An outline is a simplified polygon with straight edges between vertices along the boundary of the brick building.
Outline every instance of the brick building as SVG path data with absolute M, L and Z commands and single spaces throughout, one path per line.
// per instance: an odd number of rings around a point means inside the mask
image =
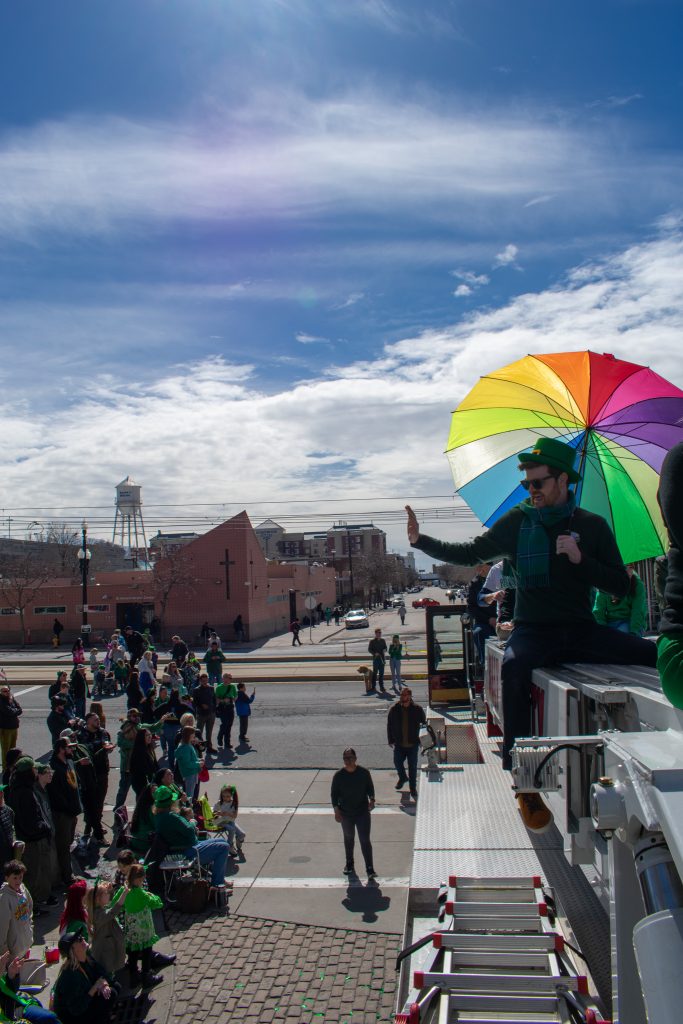
M 273 563 L 267 562 L 245 511 L 199 537 L 160 556 L 153 571 L 140 569 L 117 572 L 91 572 L 88 581 L 88 618 L 94 642 L 127 624 L 139 628 L 151 625 L 154 618 L 162 620 L 164 639 L 177 632 L 195 644 L 205 620 L 226 640 L 233 639 L 233 620 L 241 613 L 248 639 L 255 639 L 286 630 L 295 613 L 302 619 L 306 612 L 305 601 L 308 596 L 324 606 L 335 604 L 335 571 L 332 567 Z M 55 616 L 65 625 L 64 643 L 70 643 L 80 632 L 82 620 L 82 594 L 80 580 L 55 578 L 37 588 L 25 606 L 24 617 L 31 643 L 49 642 Z M 21 640 L 20 617 L 8 598 L 0 599 L 0 643 L 16 643 Z

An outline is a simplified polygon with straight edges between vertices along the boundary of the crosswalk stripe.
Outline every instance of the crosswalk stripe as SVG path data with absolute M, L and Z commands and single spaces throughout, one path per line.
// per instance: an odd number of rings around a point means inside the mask
M 277 888 L 298 889 L 324 889 L 358 887 L 366 888 L 367 883 L 361 876 L 336 878 L 324 877 L 296 878 L 257 876 L 259 877 L 248 877 L 237 875 L 229 878 L 235 889 L 253 888 L 258 889 Z M 385 877 L 377 878 L 377 886 L 383 888 L 406 888 L 409 883 L 409 876 Z

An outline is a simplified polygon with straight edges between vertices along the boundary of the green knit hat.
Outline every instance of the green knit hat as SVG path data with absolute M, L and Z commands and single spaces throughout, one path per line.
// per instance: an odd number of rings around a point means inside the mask
M 13 767 L 13 772 L 21 773 L 29 771 L 35 768 L 35 762 L 33 758 L 29 756 L 23 756 L 17 760 Z

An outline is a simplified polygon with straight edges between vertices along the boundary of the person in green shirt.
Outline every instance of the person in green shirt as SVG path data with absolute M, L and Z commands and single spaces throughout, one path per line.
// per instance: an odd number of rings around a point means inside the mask
M 219 646 L 217 641 L 212 641 L 209 649 L 205 654 L 203 659 L 207 669 L 210 684 L 214 686 L 220 683 L 222 666 L 227 660 Z
M 623 597 L 619 598 L 600 590 L 596 594 L 593 613 L 597 622 L 615 629 L 641 637 L 647 628 L 648 617 L 647 598 L 645 586 L 632 565 L 627 565 L 626 570 L 629 576 L 630 584 L 628 593 Z
M 398 634 L 394 634 L 390 646 L 389 644 L 388 652 L 390 663 L 392 682 L 392 687 L 395 691 L 400 693 L 402 684 L 401 675 L 401 664 L 403 653 L 403 647 Z
M 223 886 L 225 881 L 225 867 L 229 853 L 229 844 L 223 839 L 215 838 L 198 841 L 195 820 L 179 814 L 175 791 L 164 785 L 158 787 L 154 795 L 156 833 L 167 845 L 170 853 L 182 853 L 190 859 L 197 855 L 201 865 L 211 865 L 211 884 L 215 887 Z
M 507 643 L 501 669 L 504 720 L 503 769 L 511 769 L 511 750 L 517 738 L 531 735 L 531 681 L 534 668 L 564 662 L 655 665 L 656 649 L 650 641 L 597 624 L 592 613 L 593 587 L 621 597 L 627 593 L 629 582 L 613 533 L 604 518 L 579 507 L 570 486 L 582 479 L 574 467 L 576 449 L 554 438 L 541 437 L 531 450 L 518 455 L 523 487 L 530 496 L 504 513 L 487 531 L 468 543 L 448 544 L 422 534 L 414 511 L 407 505 L 409 543 L 434 559 L 467 566 L 507 558 L 513 570 L 510 585 L 516 588 L 514 628 Z M 552 822 L 552 814 L 536 793 L 517 795 L 523 822 L 533 831 L 545 831 Z

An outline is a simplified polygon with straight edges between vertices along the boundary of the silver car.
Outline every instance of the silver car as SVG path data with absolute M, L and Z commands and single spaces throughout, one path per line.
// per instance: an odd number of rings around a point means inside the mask
M 345 626 L 347 629 L 367 627 L 369 626 L 369 620 L 366 612 L 362 609 L 352 609 L 344 617 Z

